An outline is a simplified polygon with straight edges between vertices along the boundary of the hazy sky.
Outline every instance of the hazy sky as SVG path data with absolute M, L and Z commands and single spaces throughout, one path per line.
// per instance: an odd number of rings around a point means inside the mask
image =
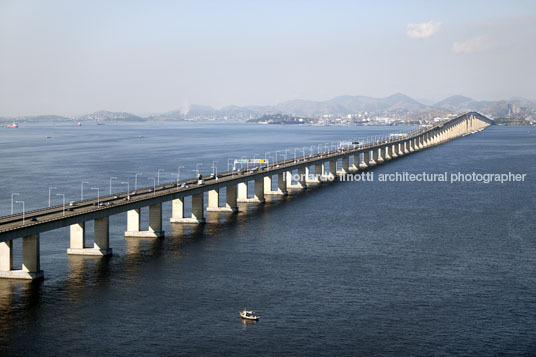
M 454 94 L 462 94 L 478 99 L 502 99 L 520 95 L 536 100 L 536 1 L 178 1 L 0 1 L 0 115 L 59 114 L 82 114 L 99 110 L 126 111 L 142 114 L 179 109 L 187 103 L 204 104 L 220 107 L 227 105 L 273 104 L 290 99 L 324 100 L 340 95 L 365 95 L 383 97 L 399 91 L 418 99 L 439 100 Z

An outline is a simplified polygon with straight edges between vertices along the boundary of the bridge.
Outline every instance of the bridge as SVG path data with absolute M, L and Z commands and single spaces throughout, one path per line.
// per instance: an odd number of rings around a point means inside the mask
M 0 278 L 33 280 L 44 278 L 40 265 L 40 233 L 70 226 L 70 240 L 67 254 L 104 256 L 112 254 L 109 236 L 109 216 L 127 212 L 125 238 L 164 238 L 162 227 L 162 204 L 171 201 L 172 211 L 170 222 L 174 224 L 199 224 L 205 222 L 205 212 L 226 212 L 231 214 L 238 211 L 238 203 L 264 203 L 266 195 L 287 195 L 290 190 L 301 190 L 313 185 L 334 181 L 341 175 L 361 172 L 412 153 L 482 130 L 495 122 L 478 113 L 470 112 L 453 119 L 428 127 L 415 130 L 407 135 L 373 143 L 351 145 L 306 156 L 259 165 L 245 170 L 232 170 L 200 182 L 190 179 L 140 189 L 135 192 L 124 192 L 58 206 L 51 207 L 0 217 Z M 22 239 L 22 267 L 18 269 L 13 268 L 13 243 L 14 239 Z M 94 221 L 93 247 L 86 246 L 86 225 L 87 221 Z M 141 230 L 141 211 L 142 207 L 148 207 L 148 229 Z M 185 218 L 185 199 L 191 197 L 191 216 Z M 225 189 L 225 205 L 219 206 L 221 189 Z M 248 187 L 249 181 L 254 181 L 254 189 L 250 198 Z M 297 170 L 299 179 L 293 184 L 292 173 Z M 208 197 L 209 204 L 205 205 L 205 191 Z M 274 190 L 274 177 L 277 177 L 277 184 Z

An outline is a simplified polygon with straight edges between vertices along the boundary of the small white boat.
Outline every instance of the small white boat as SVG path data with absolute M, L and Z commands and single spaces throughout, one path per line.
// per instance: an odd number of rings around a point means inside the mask
M 244 309 L 244 310 L 239 312 L 240 315 L 242 319 L 248 320 L 252 320 L 256 321 L 260 319 L 258 318 L 260 317 L 256 316 L 255 312 Z

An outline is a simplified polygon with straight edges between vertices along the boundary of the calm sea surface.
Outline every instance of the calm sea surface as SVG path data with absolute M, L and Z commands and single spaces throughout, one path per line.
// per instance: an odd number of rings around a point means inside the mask
M 0 355 L 323 355 L 535 355 L 536 347 L 536 128 L 492 127 L 485 131 L 399 159 L 374 169 L 374 174 L 399 172 L 422 173 L 527 173 L 525 182 L 496 183 L 402 182 L 339 182 L 257 205 L 242 205 L 238 215 L 209 215 L 207 224 L 195 228 L 169 224 L 170 203 L 163 205 L 165 240 L 125 240 L 126 213 L 110 217 L 110 241 L 114 255 L 108 258 L 66 257 L 69 240 L 67 228 L 41 234 L 41 264 L 46 280 L 36 283 L 0 281 Z M 227 158 L 261 156 L 267 151 L 290 149 L 324 143 L 394 132 L 402 128 L 277 126 L 234 124 L 141 123 L 72 126 L 63 124 L 26 124 L 15 130 L 0 128 L 0 216 L 11 213 L 10 193 L 17 192 L 28 210 L 48 205 L 48 188 L 52 186 L 52 204 L 61 204 L 61 192 L 67 201 L 80 199 L 80 183 L 86 180 L 85 196 L 96 196 L 96 186 L 103 194 L 109 191 L 109 178 L 114 176 L 112 191 L 125 191 L 127 179 L 132 190 L 135 172 L 140 172 L 138 186 L 149 186 L 161 168 L 161 181 L 174 181 L 180 164 L 183 176 L 192 176 L 197 162 L 204 173 L 210 173 L 213 160 L 221 171 L 227 168 Z M 258 323 L 243 323 L 237 313 L 245 307 L 256 311 L 262 317 Z M 21 239 L 15 241 L 15 264 L 21 265 Z M 147 211 L 143 211 L 142 225 L 147 223 Z

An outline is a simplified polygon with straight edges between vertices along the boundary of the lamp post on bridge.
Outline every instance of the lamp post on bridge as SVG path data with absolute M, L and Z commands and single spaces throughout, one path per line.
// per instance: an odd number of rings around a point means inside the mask
M 213 161 L 212 164 L 212 174 L 215 178 L 216 180 L 217 178 L 217 166 L 214 164 L 218 162 L 219 161 Z
M 100 200 L 100 189 L 98 188 L 90 188 L 93 190 L 97 190 L 97 206 L 99 206 Z
M 16 201 L 16 203 L 21 203 L 22 205 L 22 210 L 23 222 L 21 223 L 25 224 L 25 212 L 24 201 Z
M 121 182 L 122 184 L 126 184 L 127 186 L 127 200 L 130 200 L 130 195 L 129 182 Z
M 156 195 L 156 179 L 154 177 L 150 177 L 147 179 L 153 180 L 153 195 Z
M 11 214 L 14 214 L 14 209 L 13 205 L 14 201 L 14 195 L 20 195 L 20 193 L 12 193 L 11 196 Z
M 110 177 L 109 188 L 109 193 L 111 196 L 112 192 L 112 181 L 113 179 L 117 179 L 117 177 Z
M 180 169 L 185 167 L 183 166 L 178 166 L 177 177 L 177 187 L 179 187 L 180 177 Z
M 139 174 L 140 176 L 144 174 L 142 173 L 136 173 L 135 176 L 135 184 L 134 191 L 138 190 L 137 189 L 137 178 Z M 130 196 L 130 191 L 129 194 Z
M 58 196 L 62 196 L 62 215 L 65 216 L 65 195 L 63 194 L 55 194 Z
M 58 189 L 55 187 L 49 187 L 48 198 L 48 207 L 51 207 L 51 190 L 54 189 Z
M 166 170 L 162 169 L 158 169 L 157 172 L 157 184 L 159 184 L 160 172 L 164 172 Z
M 195 171 L 197 176 L 196 179 L 199 175 L 199 166 L 204 164 L 200 163 L 196 163 L 196 167 Z
M 83 201 L 83 192 L 84 184 L 90 184 L 87 182 L 81 182 L 81 201 Z

